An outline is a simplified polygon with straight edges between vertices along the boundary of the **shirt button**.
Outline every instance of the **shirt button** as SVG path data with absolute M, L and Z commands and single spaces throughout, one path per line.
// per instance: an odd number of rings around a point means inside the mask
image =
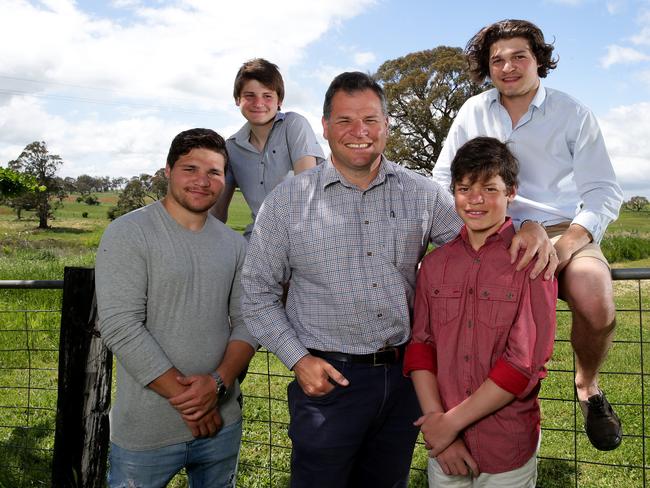
M 464 358 L 465 361 L 468 362 L 470 358 L 469 355 L 465 355 Z
M 364 224 L 368 225 L 369 223 L 369 221 L 367 220 L 363 222 L 365 223 Z
M 467 389 L 468 390 L 465 390 L 466 395 L 469 395 L 467 396 L 471 395 L 471 390 Z
M 468 292 L 471 296 L 473 293 L 473 288 L 469 288 Z
M 477 259 L 474 259 L 474 263 L 479 264 L 481 263 L 479 262 L 481 262 L 479 258 L 475 258 Z
M 378 286 L 377 283 L 373 283 L 372 286 L 374 288 L 376 288 Z
M 472 328 L 473 325 L 471 320 L 467 322 L 469 323 L 467 324 L 468 328 Z
M 481 294 L 481 296 L 486 297 L 490 296 L 489 295 L 489 292 L 486 290 L 484 290 Z
M 368 251 L 367 254 L 367 256 L 372 256 L 372 252 Z
M 263 181 L 261 181 L 260 184 L 263 185 Z
M 381 313 L 380 313 L 376 315 L 378 316 L 376 317 L 380 318 L 384 315 Z

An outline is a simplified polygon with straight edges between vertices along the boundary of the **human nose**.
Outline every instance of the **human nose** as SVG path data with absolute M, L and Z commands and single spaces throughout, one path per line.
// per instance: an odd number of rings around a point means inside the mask
M 512 60 L 506 59 L 504 62 L 503 67 L 504 68 L 502 68 L 504 72 L 509 72 L 513 70 L 514 70 L 514 62 L 513 64 Z
M 477 190 L 470 190 L 468 197 L 469 202 L 472 204 L 478 204 L 483 203 L 483 195 L 481 191 Z
M 355 120 L 352 124 L 352 134 L 356 137 L 361 137 L 365 136 L 368 132 L 368 129 L 366 124 L 361 120 Z
M 196 180 L 198 185 L 204 187 L 208 187 L 210 184 L 210 179 L 207 173 L 199 173 L 197 174 L 197 178 Z

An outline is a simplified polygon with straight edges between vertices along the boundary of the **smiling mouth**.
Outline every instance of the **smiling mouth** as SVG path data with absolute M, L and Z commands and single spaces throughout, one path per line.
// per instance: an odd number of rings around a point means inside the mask
M 346 147 L 354 149 L 366 149 L 370 147 L 371 145 L 371 143 L 349 143 L 344 145 L 346 146 Z

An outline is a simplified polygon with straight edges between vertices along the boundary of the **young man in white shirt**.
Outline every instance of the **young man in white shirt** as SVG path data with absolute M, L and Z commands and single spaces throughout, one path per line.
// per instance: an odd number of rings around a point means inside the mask
M 601 450 L 615 449 L 621 443 L 622 433 L 620 421 L 598 386 L 598 372 L 611 345 L 615 323 L 615 309 L 609 266 L 598 245 L 609 223 L 617 218 L 622 196 L 597 121 L 591 111 L 566 94 L 543 86 L 540 81 L 558 64 L 552 56 L 553 46 L 545 42 L 543 34 L 537 26 L 525 20 L 504 20 L 481 29 L 466 46 L 471 76 L 480 84 L 488 77 L 495 87 L 468 100 L 460 110 L 450 130 L 434 170 L 432 178 L 449 188 L 449 166 L 458 148 L 467 141 L 478 136 L 490 136 L 507 143 L 521 165 L 519 194 L 508 211 L 516 225 L 531 220 L 543 226 L 553 242 L 558 261 L 559 294 L 570 306 L 572 313 L 571 341 L 576 355 L 577 372 L 575 380 L 577 394 L 585 419 L 585 429 L 594 447 Z

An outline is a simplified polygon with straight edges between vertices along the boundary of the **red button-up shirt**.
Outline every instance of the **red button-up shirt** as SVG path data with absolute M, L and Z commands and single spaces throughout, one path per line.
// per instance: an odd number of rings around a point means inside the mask
M 515 269 L 517 263 L 511 265 L 508 250 L 514 234 L 514 229 L 509 218 L 496 233 L 489 237 L 479 251 L 472 250 L 465 227 L 457 238 L 426 256 L 422 263 L 417 280 L 412 339 L 407 349 L 404 366 L 405 375 L 414 370 L 429 370 L 435 372 L 444 409 L 448 411 L 473 393 L 488 378 L 517 397 L 511 403 L 463 430 L 464 442 L 482 472 L 495 473 L 513 470 L 525 464 L 535 453 L 539 438 L 540 412 L 537 396 L 541 379 L 546 376 L 545 364 L 551 356 L 556 326 L 557 281 L 543 281 L 541 276 L 531 281 L 529 275 L 533 263 L 519 273 Z

